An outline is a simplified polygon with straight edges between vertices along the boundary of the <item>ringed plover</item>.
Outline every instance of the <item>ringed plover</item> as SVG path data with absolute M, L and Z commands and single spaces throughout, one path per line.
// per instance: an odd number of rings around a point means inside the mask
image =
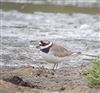
M 52 70 L 57 69 L 58 65 L 58 63 L 59 63 L 67 56 L 80 54 L 80 52 L 73 52 L 69 50 L 68 50 L 61 46 L 49 41 L 42 40 L 40 41 L 39 42 L 38 46 L 35 47 L 40 49 L 40 53 L 43 58 L 49 63 L 50 63 L 54 64 L 53 68 L 54 69 Z

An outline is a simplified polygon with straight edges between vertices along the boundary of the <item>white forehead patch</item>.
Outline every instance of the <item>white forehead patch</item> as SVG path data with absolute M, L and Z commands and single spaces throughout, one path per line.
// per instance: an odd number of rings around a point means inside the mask
M 49 47 L 54 43 L 50 42 L 49 44 L 45 46 L 41 46 L 41 48 L 39 49 L 44 49 Z
M 41 42 L 39 42 L 39 45 L 41 45 Z
M 45 41 L 45 43 L 51 43 L 49 41 Z
M 50 42 L 45 40 L 41 42 L 40 40 L 39 45 L 43 44 L 42 43 L 42 42 L 48 44 Z

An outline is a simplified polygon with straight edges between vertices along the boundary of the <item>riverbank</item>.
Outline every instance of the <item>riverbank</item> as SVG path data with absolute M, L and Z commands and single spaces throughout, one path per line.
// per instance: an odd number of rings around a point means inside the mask
M 0 8 L 6 11 L 16 10 L 20 12 L 27 13 L 32 13 L 36 11 L 43 12 L 58 13 L 70 13 L 68 14 L 77 13 L 81 13 L 94 14 L 98 14 L 99 10 L 99 8 L 97 7 L 80 7 L 68 5 L 67 6 L 65 5 L 61 6 L 63 5 L 55 5 L 51 4 L 53 5 L 49 4 L 41 4 L 27 3 L 20 3 L 6 2 L 0 2 L 0 6 L 2 6 Z
M 15 69 L 8 69 L 4 70 L 2 69 L 0 73 L 0 91 L 2 91 L 2 93 L 15 93 L 16 90 L 16 93 L 28 93 L 55 93 L 53 92 L 60 93 L 99 93 L 100 91 L 100 89 L 95 87 L 93 88 L 89 87 L 86 81 L 81 74 L 83 70 L 84 70 L 88 67 L 86 66 L 82 67 L 74 68 L 64 68 L 58 69 L 55 71 L 41 67 L 22 67 Z

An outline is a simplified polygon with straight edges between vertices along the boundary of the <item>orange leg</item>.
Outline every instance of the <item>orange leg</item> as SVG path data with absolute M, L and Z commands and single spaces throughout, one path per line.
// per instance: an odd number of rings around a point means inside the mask
M 57 69 L 58 65 L 58 63 L 55 63 L 53 67 L 53 70 Z
M 55 69 L 56 65 L 54 62 L 53 71 Z
M 56 63 L 56 70 L 58 66 L 58 63 Z

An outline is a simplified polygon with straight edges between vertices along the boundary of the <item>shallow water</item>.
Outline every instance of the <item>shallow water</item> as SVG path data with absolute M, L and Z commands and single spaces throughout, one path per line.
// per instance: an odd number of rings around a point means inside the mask
M 51 68 L 51 64 L 50 64 L 43 60 L 41 56 L 40 57 L 39 52 L 35 47 L 39 40 L 43 39 L 47 39 L 57 43 L 66 48 L 67 49 L 74 51 L 78 51 L 83 52 L 81 53 L 85 55 L 74 56 L 73 58 L 73 56 L 66 58 L 66 60 L 60 64 L 59 63 L 59 67 L 74 66 L 86 65 L 87 64 L 93 59 L 96 57 L 94 56 L 100 56 L 100 43 L 99 45 L 100 39 L 100 25 L 99 16 L 97 15 L 82 14 L 78 13 L 77 14 L 73 13 L 72 15 L 67 14 L 55 13 L 51 13 L 35 12 L 31 14 L 22 13 L 15 11 L 3 12 L 5 11 L 0 10 L 1 24 L 0 26 L 1 30 L 1 39 L 0 43 L 1 48 L 0 53 L 0 63 L 1 67 L 10 66 L 15 67 L 24 66 L 22 65 L 44 66 L 50 68 Z M 34 47 L 32 48 L 28 46 L 33 45 Z M 32 41 L 31 43 L 29 42 Z

